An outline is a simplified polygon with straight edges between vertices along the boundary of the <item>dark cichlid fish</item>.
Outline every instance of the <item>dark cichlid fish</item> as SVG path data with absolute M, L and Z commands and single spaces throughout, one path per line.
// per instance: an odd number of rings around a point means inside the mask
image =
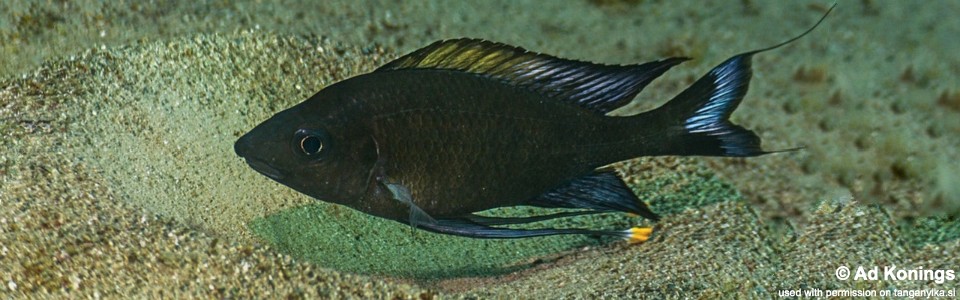
M 371 73 L 360 75 L 328 86 L 304 102 L 276 114 L 237 140 L 234 151 L 258 172 L 309 196 L 434 232 L 480 238 L 516 238 L 561 234 L 596 234 L 620 236 L 635 241 L 646 241 L 652 230 L 637 227 L 624 231 L 599 231 L 584 229 L 516 229 L 497 226 L 535 222 L 559 217 L 606 212 L 627 212 L 655 220 L 659 217 L 638 199 L 614 171 L 602 166 L 640 156 L 687 155 L 746 157 L 766 154 L 756 133 L 731 123 L 728 118 L 746 94 L 751 74 L 750 65 L 752 55 L 785 45 L 812 31 L 816 24 L 801 35 L 778 45 L 737 55 L 720 64 L 662 107 L 632 116 L 614 117 L 605 114 L 630 102 L 649 82 L 688 58 L 671 58 L 637 65 L 617 66 L 566 60 L 484 40 L 464 39 L 440 41 L 391 62 Z M 581 210 L 520 218 L 487 217 L 473 214 L 487 209 L 520 205 Z

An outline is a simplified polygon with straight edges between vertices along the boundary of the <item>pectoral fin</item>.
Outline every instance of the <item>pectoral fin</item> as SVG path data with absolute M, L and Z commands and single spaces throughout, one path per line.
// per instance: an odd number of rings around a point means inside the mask
M 437 223 L 437 221 L 414 203 L 412 199 L 412 196 L 408 188 L 402 185 L 387 183 L 386 186 L 393 196 L 393 198 L 409 206 L 410 210 L 408 220 L 411 226 L 415 228 L 428 224 L 432 224 Z

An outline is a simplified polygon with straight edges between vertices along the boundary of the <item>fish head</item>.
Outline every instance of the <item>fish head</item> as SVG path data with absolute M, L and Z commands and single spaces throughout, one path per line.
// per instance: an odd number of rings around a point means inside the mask
M 341 113 L 326 111 L 314 104 L 321 99 L 312 99 L 278 113 L 255 127 L 236 141 L 234 147 L 236 154 L 244 159 L 249 166 L 258 172 L 278 182 L 317 199 L 333 203 L 348 204 L 362 199 L 370 184 L 372 171 L 377 164 L 378 156 L 375 143 L 363 129 Z

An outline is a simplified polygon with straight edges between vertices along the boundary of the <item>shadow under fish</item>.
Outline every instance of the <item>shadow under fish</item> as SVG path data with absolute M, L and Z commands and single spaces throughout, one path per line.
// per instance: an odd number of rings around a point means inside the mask
M 729 117 L 745 96 L 751 75 L 751 56 L 783 46 L 811 32 L 829 13 L 799 36 L 777 45 L 736 55 L 721 63 L 662 107 L 632 116 L 614 117 L 606 114 L 630 102 L 648 83 L 687 58 L 678 57 L 635 65 L 618 66 L 566 60 L 499 43 L 473 39 L 442 40 L 393 61 L 371 73 L 360 75 L 328 86 L 305 101 L 271 117 L 240 138 L 233 148 L 253 169 L 274 180 L 310 196 L 433 232 L 479 238 L 518 238 L 563 234 L 612 235 L 637 243 L 649 239 L 652 228 L 636 227 L 621 231 L 563 228 L 517 229 L 504 226 L 586 214 L 626 212 L 654 220 L 659 219 L 607 165 L 636 157 L 661 155 L 747 157 L 766 154 L 756 133 L 729 122 Z M 488 209 L 519 205 L 580 210 L 526 217 L 491 217 L 474 214 Z

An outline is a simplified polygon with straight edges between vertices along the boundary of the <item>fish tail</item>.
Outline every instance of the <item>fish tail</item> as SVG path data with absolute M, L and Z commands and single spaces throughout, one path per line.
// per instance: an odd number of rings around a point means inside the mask
M 692 155 L 738 157 L 756 156 L 774 152 L 791 151 L 799 148 L 771 151 L 764 151 L 761 147 L 761 140 L 757 134 L 733 123 L 728 119 L 742 101 L 747 92 L 752 74 L 751 67 L 752 55 L 775 49 L 795 41 L 809 33 L 819 25 L 836 5 L 835 3 L 814 25 L 802 33 L 788 40 L 773 46 L 739 54 L 728 59 L 714 68 L 681 93 L 661 107 L 650 112 L 639 115 L 641 126 L 649 126 L 650 122 L 667 126 L 658 128 L 661 133 L 666 132 L 667 140 L 654 145 L 646 145 L 648 155 Z
M 728 118 L 738 106 L 747 92 L 751 75 L 751 52 L 732 57 L 716 67 L 670 101 L 656 110 L 640 115 L 645 123 L 649 125 L 652 117 L 655 124 L 666 125 L 658 130 L 666 135 L 666 141 L 653 145 L 653 155 L 691 155 L 741 157 L 755 156 L 769 153 L 761 149 L 761 141 L 757 134 L 731 122 Z

